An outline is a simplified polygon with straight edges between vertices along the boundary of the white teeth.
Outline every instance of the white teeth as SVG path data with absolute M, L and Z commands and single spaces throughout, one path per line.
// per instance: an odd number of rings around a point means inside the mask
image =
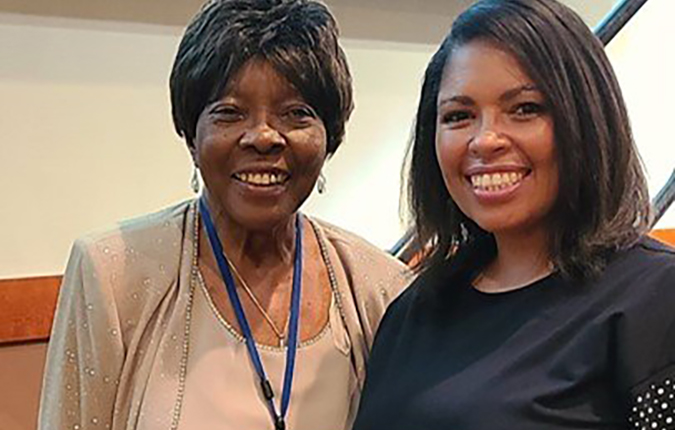
M 491 185 L 491 177 L 489 174 L 485 174 L 481 176 L 481 186 L 485 187 Z
M 283 183 L 286 179 L 288 175 L 281 173 L 276 174 L 267 172 L 265 173 L 238 173 L 234 175 L 239 181 L 255 185 L 275 185 Z
M 471 175 L 470 178 L 471 183 L 474 188 L 490 191 L 497 191 L 512 186 L 521 181 L 524 176 L 522 172 L 502 172 L 504 173 L 481 174 Z

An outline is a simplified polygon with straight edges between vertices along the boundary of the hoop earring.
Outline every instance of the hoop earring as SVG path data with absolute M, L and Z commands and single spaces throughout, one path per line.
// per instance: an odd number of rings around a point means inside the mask
M 195 165 L 193 165 L 192 177 L 191 178 L 190 183 L 192 191 L 196 194 L 199 193 L 200 189 L 200 179 L 199 168 Z
M 326 179 L 322 171 L 319 175 L 317 182 L 317 190 L 319 194 L 324 194 L 326 190 Z

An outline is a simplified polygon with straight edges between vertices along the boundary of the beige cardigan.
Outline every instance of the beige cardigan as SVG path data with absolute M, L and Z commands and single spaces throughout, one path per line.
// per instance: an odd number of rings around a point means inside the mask
M 119 224 L 115 229 L 88 236 L 75 241 L 61 289 L 48 352 L 38 426 L 40 430 L 97 428 L 117 430 L 130 430 L 135 428 L 142 402 L 150 395 L 172 418 L 172 428 L 176 428 L 179 420 L 187 366 L 191 309 L 196 280 L 196 201 L 192 200 L 153 214 Z M 409 281 L 409 273 L 401 263 L 357 236 L 322 222 L 312 220 L 329 272 L 335 298 L 350 339 L 352 362 L 361 387 L 365 377 L 365 365 L 377 326 L 387 306 Z M 161 372 L 162 389 L 147 390 L 147 382 L 155 372 Z

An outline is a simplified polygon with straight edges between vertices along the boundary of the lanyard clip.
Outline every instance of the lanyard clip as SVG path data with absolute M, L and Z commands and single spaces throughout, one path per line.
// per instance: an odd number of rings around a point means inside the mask
M 269 402 L 270 401 L 274 398 L 274 393 L 270 383 L 268 379 L 260 379 L 260 384 L 264 398 Z
M 286 430 L 286 428 L 285 421 L 283 417 L 279 415 L 276 415 L 274 420 L 275 430 Z

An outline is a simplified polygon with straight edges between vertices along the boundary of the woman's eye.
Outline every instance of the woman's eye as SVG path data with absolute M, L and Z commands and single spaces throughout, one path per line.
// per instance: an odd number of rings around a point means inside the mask
M 443 124 L 447 124 L 451 126 L 459 126 L 464 122 L 471 119 L 473 116 L 470 111 L 459 110 L 461 111 L 451 111 L 446 113 L 442 115 L 441 119 Z
M 310 107 L 304 106 L 297 106 L 289 109 L 287 113 L 292 119 L 297 120 L 303 120 L 316 118 L 316 114 Z
M 217 120 L 221 121 L 230 122 L 234 122 L 239 120 L 243 117 L 243 113 L 235 107 L 231 106 L 223 106 L 214 110 L 214 113 Z
M 544 110 L 544 106 L 538 103 L 534 102 L 524 102 L 526 103 L 521 103 L 515 106 L 512 112 L 514 115 L 520 118 L 527 118 L 540 115 Z

